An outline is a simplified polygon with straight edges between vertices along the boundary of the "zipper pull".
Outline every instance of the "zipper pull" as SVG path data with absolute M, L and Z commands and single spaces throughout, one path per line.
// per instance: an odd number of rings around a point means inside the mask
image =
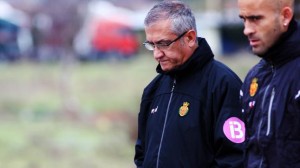
M 172 89 L 172 93 L 174 89 L 176 84 L 176 79 L 174 79 Z

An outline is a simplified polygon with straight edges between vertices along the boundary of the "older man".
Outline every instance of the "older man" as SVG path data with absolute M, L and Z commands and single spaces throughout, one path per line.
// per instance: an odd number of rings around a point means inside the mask
M 244 124 L 240 118 L 239 92 L 241 84 L 240 79 L 227 67 L 214 59 L 214 56 L 209 46 L 204 38 L 197 38 L 196 26 L 195 19 L 189 7 L 183 3 L 178 1 L 163 1 L 154 6 L 149 12 L 145 20 L 146 41 L 144 44 L 147 49 L 153 51 L 153 56 L 158 63 L 157 70 L 158 74 L 145 89 L 143 93 L 139 115 L 138 124 L 138 138 L 136 144 L 135 163 L 138 168 L 201 168 L 216 167 L 223 168 L 227 167 L 234 168 L 241 168 L 243 160 L 242 147 L 245 133 Z

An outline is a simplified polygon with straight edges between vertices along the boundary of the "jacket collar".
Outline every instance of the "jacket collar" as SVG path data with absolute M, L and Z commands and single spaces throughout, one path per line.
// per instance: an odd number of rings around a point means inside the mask
M 198 37 L 198 47 L 194 52 L 190 58 L 183 64 L 176 68 L 170 71 L 166 72 L 162 70 L 160 65 L 157 66 L 156 71 L 159 73 L 168 75 L 173 76 L 179 76 L 188 74 L 192 72 L 196 69 L 201 68 L 210 60 L 213 59 L 214 56 L 210 47 L 207 42 L 204 38 Z
M 287 32 L 284 33 L 275 45 L 273 45 L 266 54 L 262 55 L 262 58 L 269 63 L 276 66 L 281 65 L 295 58 L 300 56 L 300 46 L 299 48 L 300 41 L 300 33 L 299 26 L 296 20 L 292 19 Z

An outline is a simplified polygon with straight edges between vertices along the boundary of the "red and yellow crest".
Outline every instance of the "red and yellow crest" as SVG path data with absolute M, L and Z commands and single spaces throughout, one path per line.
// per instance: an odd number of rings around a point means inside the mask
M 257 84 L 258 79 L 257 78 L 253 78 L 251 83 L 250 86 L 249 93 L 252 98 L 256 93 L 258 89 L 258 82 Z
M 183 104 L 179 109 L 179 114 L 181 117 L 186 115 L 187 114 L 189 110 L 188 105 L 189 107 L 189 103 L 188 102 L 184 102 Z

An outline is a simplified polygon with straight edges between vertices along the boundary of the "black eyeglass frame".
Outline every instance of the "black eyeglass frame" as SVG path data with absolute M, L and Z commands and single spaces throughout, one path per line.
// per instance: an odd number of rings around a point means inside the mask
M 152 51 L 156 48 L 155 47 L 159 49 L 165 48 L 170 46 L 170 45 L 178 40 L 185 35 L 188 31 L 186 31 L 184 32 L 176 38 L 175 39 L 171 41 L 166 44 L 156 44 L 151 42 L 145 41 L 143 44 L 147 50 Z

